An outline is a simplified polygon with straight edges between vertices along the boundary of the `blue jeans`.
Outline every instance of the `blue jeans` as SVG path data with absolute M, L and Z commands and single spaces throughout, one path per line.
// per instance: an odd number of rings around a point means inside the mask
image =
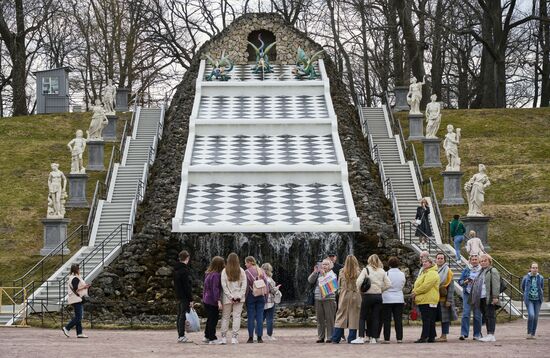
M 458 261 L 460 261 L 461 254 L 460 253 L 461 248 L 461 244 L 464 239 L 464 236 L 462 235 L 455 235 L 454 238 L 453 243 L 454 241 L 454 245 L 456 257 L 457 262 Z
M 528 334 L 532 335 L 534 336 L 536 332 L 539 314 L 541 306 L 541 301 L 535 301 L 529 300 L 527 304 L 528 318 L 528 323 L 527 327 Z
M 344 334 L 344 328 L 339 328 L 335 327 L 334 330 L 332 338 L 332 343 L 339 343 L 342 338 Z M 349 329 L 347 340 L 349 344 L 351 341 L 356 339 L 357 333 L 357 329 Z
M 254 329 L 256 329 L 256 333 L 257 337 L 262 337 L 263 333 L 263 318 L 264 312 L 265 300 L 264 296 L 255 296 L 250 293 L 246 296 L 247 314 L 247 325 L 249 337 L 254 337 Z
M 461 335 L 465 337 L 469 336 L 471 306 L 468 302 L 469 295 L 464 288 L 463 295 L 463 311 L 461 323 Z M 480 308 L 476 309 L 474 307 L 474 311 L 473 315 L 474 317 L 473 332 L 473 336 L 477 338 L 482 336 L 481 335 L 482 316 Z
M 80 302 L 73 304 L 73 306 L 75 315 L 72 319 L 65 327 L 69 332 L 71 328 L 72 328 L 76 326 L 77 335 L 83 334 L 82 333 L 82 326 L 81 322 L 83 317 L 83 306 L 82 302 Z
M 442 331 L 442 335 L 448 335 L 450 331 L 450 322 L 443 322 L 441 323 Z
M 275 306 L 274 306 L 269 309 L 265 309 L 264 312 L 264 319 L 266 322 L 266 326 L 267 334 L 268 336 L 272 336 L 273 332 L 273 324 L 274 318 Z

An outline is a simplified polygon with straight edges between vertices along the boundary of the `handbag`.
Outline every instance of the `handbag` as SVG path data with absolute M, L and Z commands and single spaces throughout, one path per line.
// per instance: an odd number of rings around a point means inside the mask
M 370 273 L 368 269 L 368 267 L 366 267 L 367 273 L 367 275 L 363 281 L 360 288 L 361 293 L 365 293 L 369 290 L 371 286 L 371 282 L 369 277 Z
M 442 297 L 446 297 L 448 293 L 447 287 L 444 286 L 440 286 L 439 289 L 439 295 Z
M 416 225 L 421 225 L 422 221 L 421 219 L 416 219 L 415 221 Z
M 282 298 L 282 292 L 279 290 L 277 290 L 273 296 L 273 301 L 275 304 L 279 304 L 281 302 Z
M 416 305 L 413 305 L 409 314 L 409 316 L 410 320 L 415 321 L 418 319 L 418 313 Z

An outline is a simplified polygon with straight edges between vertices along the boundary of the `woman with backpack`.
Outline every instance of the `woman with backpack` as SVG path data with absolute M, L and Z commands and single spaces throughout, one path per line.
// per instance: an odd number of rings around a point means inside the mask
M 255 258 L 251 256 L 245 258 L 247 286 L 246 300 L 247 306 L 247 325 L 249 337 L 247 343 L 253 343 L 254 330 L 256 331 L 257 343 L 263 343 L 262 334 L 263 336 L 263 318 L 265 305 L 269 289 L 267 278 L 263 270 L 258 267 Z
M 482 342 L 495 342 L 496 340 L 494 335 L 496 326 L 496 310 L 499 305 L 499 298 L 501 287 L 500 279 L 500 274 L 497 269 L 492 266 L 492 259 L 490 255 L 486 254 L 482 254 L 480 257 L 480 265 L 482 269 L 478 277 L 474 281 L 470 298 L 473 304 L 479 306 L 486 324 L 487 334 L 485 337 L 478 339 Z
M 281 301 L 282 294 L 279 289 L 281 285 L 277 285 L 272 277 L 273 273 L 273 266 L 269 263 L 264 263 L 261 267 L 265 274 L 270 289 L 268 295 L 266 303 L 264 307 L 264 319 L 266 322 L 267 337 L 269 341 L 270 340 L 275 341 L 276 339 L 273 335 L 273 326 L 275 310 L 275 305 Z
M 226 344 L 226 336 L 229 326 L 229 321 L 231 314 L 233 317 L 233 326 L 231 344 L 238 344 L 238 335 L 240 327 L 242 309 L 244 304 L 247 285 L 246 275 L 244 270 L 240 266 L 238 255 L 235 253 L 230 253 L 227 259 L 226 265 L 221 274 L 222 296 L 222 302 L 223 306 L 222 311 L 221 334 L 221 339 L 217 342 L 220 344 Z

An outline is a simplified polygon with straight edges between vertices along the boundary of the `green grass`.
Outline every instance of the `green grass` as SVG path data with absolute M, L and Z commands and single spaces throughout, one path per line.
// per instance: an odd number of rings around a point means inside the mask
M 444 139 L 447 123 L 462 129 L 462 137 L 459 151 L 462 161 L 463 183 L 476 173 L 478 164 L 486 164 L 491 185 L 486 191 L 484 213 L 493 217 L 489 227 L 489 242 L 494 256 L 514 273 L 523 276 L 532 260 L 538 261 L 543 273 L 550 273 L 550 180 L 548 176 L 550 169 L 550 107 L 540 109 L 492 109 L 470 110 L 446 110 L 442 112 L 442 120 L 438 136 Z M 443 195 L 443 183 L 441 172 L 444 168 L 422 169 L 424 178 L 431 177 L 439 202 Z M 461 206 L 441 207 L 444 220 L 449 220 L 456 213 L 463 215 L 467 213 L 467 205 Z M 398 117 L 408 138 L 408 121 L 406 113 L 399 113 Z M 420 164 L 423 164 L 423 146 L 421 142 L 414 142 Z M 441 146 L 441 163 L 446 166 L 446 160 L 443 148 Z
M 60 169 L 67 175 L 70 171 L 70 153 L 66 145 L 73 138 L 77 129 L 87 129 L 91 118 L 91 113 L 64 113 L 52 115 L 35 115 L 2 119 L 0 121 L 0 173 L 0 281 L 6 286 L 9 281 L 19 277 L 43 257 L 38 254 L 43 245 L 43 227 L 41 221 L 46 216 L 47 198 L 47 180 L 50 169 L 50 163 L 55 162 L 60 163 Z M 69 232 L 87 221 L 88 209 L 67 209 L 66 217 L 70 219 Z M 105 172 L 88 172 L 87 199 L 91 203 L 96 181 L 105 179 Z M 105 166 L 108 166 L 112 147 L 112 143 L 107 143 L 105 149 Z M 122 132 L 124 121 L 120 119 L 118 133 Z M 121 118 L 129 118 L 128 114 L 122 114 Z M 86 166 L 87 160 L 86 154 L 84 160 Z

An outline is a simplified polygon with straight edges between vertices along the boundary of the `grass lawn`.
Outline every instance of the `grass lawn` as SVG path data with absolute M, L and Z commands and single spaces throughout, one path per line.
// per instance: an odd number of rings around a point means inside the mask
M 19 277 L 41 259 L 39 252 L 43 245 L 43 226 L 41 221 L 46 215 L 48 188 L 47 181 L 51 162 L 60 163 L 60 170 L 66 174 L 70 172 L 71 155 L 66 145 L 73 138 L 77 129 L 87 130 L 91 117 L 91 113 L 62 113 L 64 114 L 36 115 L 0 119 L 0 154 L 0 211 L 0 282 L 4 282 L 4 286 L 8 285 L 9 281 Z M 69 232 L 86 222 L 89 209 L 67 209 L 66 217 L 70 219 Z M 88 172 L 87 198 L 90 204 L 97 180 L 104 180 L 106 172 Z M 105 166 L 107 169 L 113 144 L 106 142 L 105 153 Z M 124 121 L 119 119 L 118 134 L 122 133 Z M 130 118 L 130 113 L 119 116 L 123 118 Z M 87 162 L 86 152 L 84 160 L 85 166 Z
M 443 110 L 438 136 L 444 139 L 447 123 L 462 129 L 462 138 L 458 149 L 462 162 L 461 169 L 464 173 L 463 184 L 476 172 L 478 164 L 482 163 L 486 165 L 491 185 L 486 191 L 484 213 L 492 217 L 489 228 L 489 242 L 494 256 L 514 273 L 523 276 L 532 260 L 538 261 L 542 274 L 550 275 L 550 108 L 540 109 L 492 109 L 470 110 Z M 443 194 L 443 180 L 440 172 L 445 168 L 422 169 L 424 178 L 432 177 L 438 200 L 441 201 Z M 463 215 L 467 213 L 467 205 L 462 206 L 441 206 L 443 217 L 447 222 L 456 213 Z M 408 124 L 407 113 L 398 113 L 407 139 L 408 135 Z M 419 141 L 414 143 L 420 164 L 423 164 L 423 144 Z M 444 167 L 447 163 L 444 151 L 441 146 L 441 161 Z

